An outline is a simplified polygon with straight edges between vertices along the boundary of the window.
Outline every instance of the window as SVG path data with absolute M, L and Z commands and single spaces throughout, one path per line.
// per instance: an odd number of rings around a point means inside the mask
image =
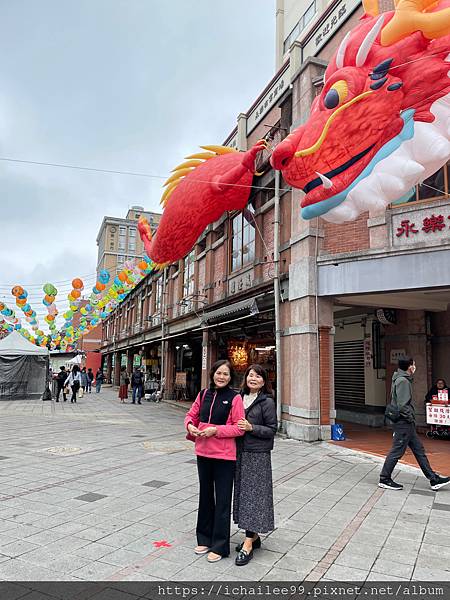
M 136 245 L 135 240 L 129 240 L 128 243 L 128 251 L 135 252 L 136 250 Z
M 391 203 L 391 206 L 395 206 L 418 201 L 433 200 L 448 197 L 450 193 L 449 176 L 450 178 L 450 162 L 448 164 L 426 179 L 420 184 L 411 190 L 400 199 Z
M 119 238 L 118 249 L 121 250 L 125 250 L 125 236 L 120 235 Z
M 316 13 L 316 9 L 315 0 L 308 7 L 305 12 L 300 19 L 284 42 L 283 47 L 285 53 L 287 53 L 290 47 L 295 40 L 299 37 L 301 33 L 307 26 L 311 21 Z
M 118 255 L 118 262 L 120 263 L 124 263 L 125 261 L 125 256 L 123 255 Z
M 131 238 L 135 238 L 136 236 L 136 228 L 132 227 L 130 227 L 129 230 L 129 237 Z
M 195 283 L 194 278 L 194 274 L 195 252 L 193 251 L 184 259 L 183 282 L 183 297 L 180 308 L 181 308 L 180 313 L 183 314 L 192 310 L 193 306 L 192 295 L 193 297 Z
M 255 229 L 251 219 L 245 218 L 243 213 L 241 213 L 232 219 L 232 271 L 239 269 L 245 265 L 253 262 L 255 257 Z
M 122 226 L 120 226 L 119 229 L 119 234 L 122 235 L 126 235 L 126 227 Z

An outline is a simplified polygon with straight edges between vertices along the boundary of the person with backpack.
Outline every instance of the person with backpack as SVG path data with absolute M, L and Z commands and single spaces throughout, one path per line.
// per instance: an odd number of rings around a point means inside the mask
M 141 404 L 141 400 L 143 393 L 143 376 L 142 372 L 139 367 L 135 367 L 135 369 L 131 377 L 132 393 L 132 404 L 136 404 L 136 395 L 138 400 L 138 404 Z
M 417 434 L 415 423 L 415 411 L 412 402 L 412 390 L 413 376 L 416 370 L 416 366 L 412 357 L 399 358 L 397 371 L 392 375 L 391 398 L 386 410 L 386 417 L 393 422 L 393 443 L 390 451 L 386 458 L 381 472 L 378 486 L 385 489 L 398 490 L 403 489 L 403 485 L 397 483 L 392 480 L 392 473 L 397 463 L 403 457 L 408 446 L 413 453 L 422 471 L 430 482 L 431 489 L 436 491 L 450 484 L 450 477 L 442 477 L 433 470 L 426 455 L 424 447 Z
M 56 398 L 56 402 L 59 402 L 60 395 L 62 390 L 63 400 L 65 402 L 67 401 L 67 397 L 65 391 L 65 382 L 67 378 L 67 373 L 64 366 L 60 366 L 60 372 L 57 374 L 56 379 L 57 391 Z

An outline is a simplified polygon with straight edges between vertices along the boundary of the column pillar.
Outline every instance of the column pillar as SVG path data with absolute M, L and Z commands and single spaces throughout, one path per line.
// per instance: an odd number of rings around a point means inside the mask
M 121 356 L 120 352 L 116 352 L 115 355 L 115 359 L 114 372 L 112 382 L 113 385 L 118 386 L 120 381 Z

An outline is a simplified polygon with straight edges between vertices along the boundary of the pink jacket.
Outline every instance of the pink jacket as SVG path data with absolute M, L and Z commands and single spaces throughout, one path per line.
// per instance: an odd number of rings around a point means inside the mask
M 236 445 L 235 438 L 244 435 L 245 431 L 240 430 L 237 425 L 238 420 L 245 418 L 245 413 L 241 396 L 237 393 L 232 400 L 232 407 L 225 425 L 216 425 L 210 422 L 211 415 L 208 422 L 200 422 L 200 408 L 202 400 L 199 393 L 195 401 L 188 412 L 185 418 L 185 429 L 191 423 L 200 430 L 213 426 L 217 428 L 217 435 L 210 437 L 195 437 L 195 449 L 196 455 L 211 458 L 230 460 L 236 460 Z M 213 405 L 216 399 L 216 394 L 214 394 Z M 211 406 L 210 416 L 212 411 Z

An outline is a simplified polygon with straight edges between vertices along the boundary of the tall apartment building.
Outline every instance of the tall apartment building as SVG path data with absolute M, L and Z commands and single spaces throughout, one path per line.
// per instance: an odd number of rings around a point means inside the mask
M 123 268 L 124 263 L 128 260 L 137 258 L 141 258 L 144 254 L 144 248 L 137 229 L 137 224 L 138 220 L 141 215 L 145 216 L 149 222 L 153 230 L 156 230 L 162 214 L 145 211 L 143 207 L 139 206 L 132 206 L 128 211 L 124 218 L 105 216 L 101 225 L 97 238 L 98 251 L 97 270 L 97 274 L 103 269 L 108 270 L 112 277 Z

